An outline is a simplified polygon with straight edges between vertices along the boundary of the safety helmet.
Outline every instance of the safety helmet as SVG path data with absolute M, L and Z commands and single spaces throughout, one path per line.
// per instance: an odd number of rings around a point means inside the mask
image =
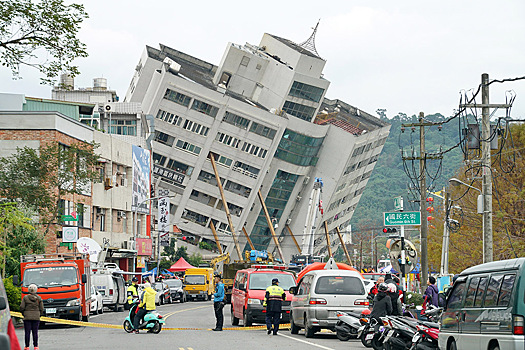
M 214 277 L 218 277 L 220 280 L 222 278 L 220 273 L 219 272 L 215 272 L 214 275 Z
M 132 280 L 132 282 L 138 282 L 138 278 L 137 277 L 133 277 Z
M 389 293 L 395 293 L 397 290 L 397 286 L 393 283 L 388 283 L 387 285 L 387 289 Z
M 388 285 L 385 283 L 380 283 L 378 287 L 378 291 L 385 292 L 389 291 L 388 290 Z

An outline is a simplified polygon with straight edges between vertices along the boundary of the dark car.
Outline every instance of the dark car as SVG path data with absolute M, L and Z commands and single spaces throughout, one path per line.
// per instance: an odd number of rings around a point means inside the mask
M 176 301 L 177 300 L 183 303 L 187 301 L 187 296 L 185 291 L 183 288 L 183 284 L 181 280 L 179 279 L 169 279 L 164 281 L 169 287 L 172 301 Z

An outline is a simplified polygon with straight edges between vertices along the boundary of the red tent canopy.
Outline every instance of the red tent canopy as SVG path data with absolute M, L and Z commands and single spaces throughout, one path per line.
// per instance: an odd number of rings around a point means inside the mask
M 297 276 L 297 281 L 300 281 L 303 276 L 308 272 L 314 270 L 321 270 L 325 268 L 326 263 L 318 262 L 314 262 L 303 269 Z M 352 267 L 346 264 L 342 263 L 336 263 L 338 268 L 344 270 L 350 270 L 354 271 L 359 272 L 359 271 Z
M 182 257 L 168 269 L 168 271 L 173 272 L 185 271 L 185 270 L 190 268 L 194 268 L 195 267 L 191 265 Z

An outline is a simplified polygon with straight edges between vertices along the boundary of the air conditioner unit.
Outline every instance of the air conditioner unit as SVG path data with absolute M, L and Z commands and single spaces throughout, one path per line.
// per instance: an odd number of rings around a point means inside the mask
M 309 176 L 305 176 L 303 182 L 305 185 L 308 184 L 309 180 L 310 182 L 310 177 Z
M 113 187 L 113 182 L 111 177 L 106 177 L 104 181 L 104 185 L 106 190 L 107 190 Z
M 126 214 L 125 211 L 117 211 L 117 218 L 121 218 L 125 219 L 126 218 Z
M 296 201 L 301 201 L 302 197 L 301 196 L 297 196 L 296 199 Z
M 96 216 L 101 216 L 105 215 L 102 208 L 98 207 L 96 207 Z
M 121 245 L 121 248 L 124 249 L 129 249 L 128 246 L 128 241 L 123 241 Z

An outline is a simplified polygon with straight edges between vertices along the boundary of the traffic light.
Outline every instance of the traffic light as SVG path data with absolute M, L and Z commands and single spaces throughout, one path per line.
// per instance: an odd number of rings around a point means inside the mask
M 383 228 L 383 232 L 386 233 L 390 234 L 395 233 L 397 233 L 397 229 L 395 228 L 387 227 L 389 228 L 384 227 L 386 228 Z

